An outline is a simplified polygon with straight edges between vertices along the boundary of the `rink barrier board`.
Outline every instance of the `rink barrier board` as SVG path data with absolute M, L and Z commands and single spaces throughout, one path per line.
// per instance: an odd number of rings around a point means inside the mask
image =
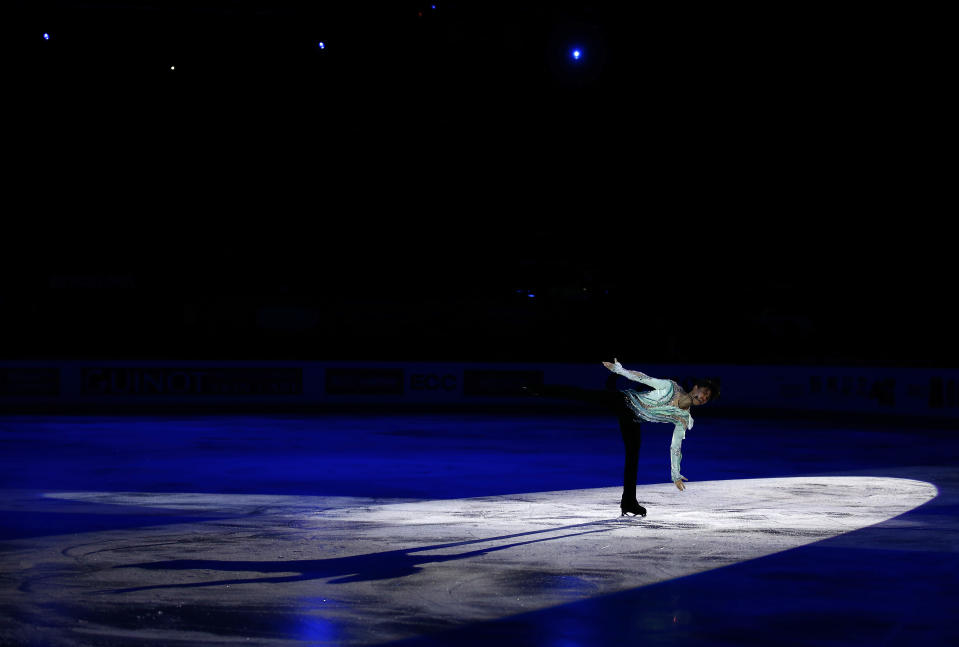
M 408 404 L 474 407 L 483 403 L 507 405 L 529 401 L 520 388 L 548 383 L 567 384 L 595 389 L 604 388 L 610 373 L 599 364 L 511 364 L 376 362 L 144 360 L 9 360 L 0 362 L 0 407 L 59 405 L 122 405 L 126 407 L 168 405 L 316 405 Z M 723 396 L 709 407 L 716 409 L 765 409 L 911 415 L 959 418 L 959 369 L 794 366 L 680 365 L 650 365 L 628 361 L 625 366 L 658 377 L 669 378 L 688 386 L 696 376 L 721 378 Z M 619 377 L 615 388 L 646 387 Z

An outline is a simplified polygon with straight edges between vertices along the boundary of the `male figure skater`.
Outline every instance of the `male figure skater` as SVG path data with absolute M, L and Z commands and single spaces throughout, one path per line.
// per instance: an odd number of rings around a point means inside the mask
M 530 394 L 574 399 L 598 403 L 611 410 L 618 417 L 625 454 L 623 481 L 623 491 L 620 507 L 623 515 L 629 514 L 645 516 L 647 510 L 636 500 L 636 487 L 639 449 L 641 440 L 640 421 L 673 423 L 674 427 L 670 449 L 670 478 L 680 491 L 684 491 L 687 478 L 680 473 L 681 447 L 686 431 L 694 426 L 689 410 L 693 406 L 699 406 L 719 397 L 720 388 L 718 383 L 708 379 L 696 380 L 693 389 L 688 393 L 675 381 L 653 378 L 641 372 L 627 370 L 614 358 L 613 363 L 603 362 L 604 366 L 612 372 L 651 387 L 651 391 L 639 392 L 631 389 L 596 391 L 567 386 L 547 385 Z

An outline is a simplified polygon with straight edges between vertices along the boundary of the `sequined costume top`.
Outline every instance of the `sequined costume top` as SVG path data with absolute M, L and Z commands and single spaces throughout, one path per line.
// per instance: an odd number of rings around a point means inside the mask
M 671 479 L 674 483 L 681 478 L 680 467 L 682 442 L 685 438 L 685 432 L 693 427 L 693 420 L 688 410 L 681 409 L 677 404 L 680 397 L 687 393 L 675 381 L 653 378 L 638 371 L 625 370 L 617 361 L 612 371 L 629 379 L 650 386 L 654 390 L 639 392 L 629 389 L 621 390 L 626 399 L 626 403 L 637 418 L 645 421 L 670 423 L 674 425 L 670 450 L 671 467 L 670 472 Z

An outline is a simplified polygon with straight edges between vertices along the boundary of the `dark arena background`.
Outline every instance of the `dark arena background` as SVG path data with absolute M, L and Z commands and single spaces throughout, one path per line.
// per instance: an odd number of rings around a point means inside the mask
M 286 645 L 520 645 L 562 647 L 617 645 L 946 645 L 959 643 L 954 611 L 959 605 L 959 405 L 954 198 L 945 181 L 954 143 L 945 118 L 949 83 L 944 16 L 892 7 L 751 6 L 594 2 L 86 2 L 12 1 L 4 6 L 4 197 L 0 253 L 0 644 L 21 646 Z M 615 415 L 547 387 L 658 392 L 603 367 L 612 360 L 686 390 L 708 377 L 721 396 L 692 410 L 681 453 L 683 482 L 672 482 L 673 426 L 643 420 L 636 497 L 646 516 L 621 515 L 624 439 Z

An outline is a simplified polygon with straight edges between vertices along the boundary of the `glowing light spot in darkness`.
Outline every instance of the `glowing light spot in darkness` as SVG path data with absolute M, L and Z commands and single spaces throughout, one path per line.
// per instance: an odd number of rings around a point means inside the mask
M 43 36 L 44 40 L 49 40 L 50 38 L 50 37 L 49 33 L 44 33 Z
M 325 50 L 325 42 L 321 42 L 323 41 L 319 42 L 318 46 L 321 50 Z
M 581 59 L 582 53 L 580 49 L 574 49 L 572 52 L 572 58 L 577 61 Z

